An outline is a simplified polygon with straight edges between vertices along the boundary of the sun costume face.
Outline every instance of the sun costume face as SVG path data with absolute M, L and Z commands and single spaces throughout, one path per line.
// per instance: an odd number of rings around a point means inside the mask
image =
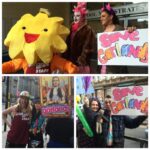
M 53 53 L 56 52 L 61 53 L 65 52 L 65 51 L 67 47 L 65 41 L 64 43 L 65 37 L 69 34 L 69 30 L 66 27 L 62 25 L 63 21 L 63 19 L 59 17 L 54 17 L 48 18 L 48 15 L 43 13 L 39 13 L 35 16 L 30 15 L 32 14 L 26 14 L 23 16 L 21 18 L 13 27 L 10 31 L 4 42 L 5 45 L 9 47 L 9 54 L 12 59 L 19 58 L 25 58 L 26 59 L 28 64 L 31 65 L 35 64 L 38 60 L 42 60 L 46 64 L 50 62 L 53 56 Z
M 42 13 L 44 12 L 39 12 L 36 16 L 30 15 L 32 14 L 27 14 L 23 15 L 19 21 L 12 27 L 7 36 L 4 42 L 4 43 L 8 48 L 9 46 L 9 55 L 12 60 L 21 59 L 26 61 L 29 66 L 35 65 L 38 62 L 42 62 L 45 64 L 50 64 L 55 54 L 66 52 L 67 46 L 65 42 L 66 38 L 70 32 L 69 29 L 62 25 L 64 20 L 60 17 L 48 17 L 48 14 Z M 7 68 L 11 66 L 3 66 L 3 73 L 8 73 Z M 15 68 L 15 72 L 17 70 L 13 63 L 13 67 Z M 57 69 L 56 65 L 54 68 Z

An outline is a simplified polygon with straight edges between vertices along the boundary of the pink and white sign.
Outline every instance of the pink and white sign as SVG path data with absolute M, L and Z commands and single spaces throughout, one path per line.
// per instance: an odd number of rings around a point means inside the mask
M 147 66 L 148 64 L 148 29 L 140 29 L 138 30 L 133 31 L 135 32 L 130 33 L 127 31 L 126 31 L 106 32 L 97 34 L 98 52 L 98 65 L 118 65 L 137 66 Z
M 115 115 L 146 115 L 144 114 L 148 112 L 148 87 L 146 86 L 131 86 L 127 87 L 115 87 L 111 89 L 112 100 L 111 107 L 114 116 Z
M 56 104 L 51 104 L 53 105 L 43 106 L 41 111 L 43 116 L 48 117 L 64 117 L 65 116 L 66 117 L 70 117 L 71 113 L 71 107 L 69 105 L 63 104 L 64 105 Z

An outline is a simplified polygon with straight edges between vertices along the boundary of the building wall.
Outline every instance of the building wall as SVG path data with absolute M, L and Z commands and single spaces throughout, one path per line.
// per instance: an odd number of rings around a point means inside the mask
M 48 9 L 51 13 L 51 16 L 56 16 L 63 17 L 64 19 L 64 26 L 65 24 L 68 28 L 69 27 L 70 19 L 70 7 L 69 3 L 60 3 L 53 2 L 49 3 L 43 2 L 44 3 L 40 2 L 39 3 L 37 2 L 12 2 L 14 3 L 8 2 L 3 2 L 2 5 L 2 32 L 3 42 L 6 37 L 6 36 L 10 29 L 16 22 L 21 16 L 27 13 L 31 13 L 32 15 L 36 15 L 39 11 L 40 8 L 44 8 Z M 7 48 L 2 43 L 4 52 L 8 52 L 6 50 Z
M 35 98 L 40 97 L 40 93 L 39 84 L 39 78 L 37 77 L 18 77 L 12 76 L 14 77 L 9 77 L 9 87 L 10 101 L 11 103 L 16 102 L 18 95 L 21 91 L 25 90 L 29 91 L 30 95 Z M 6 82 L 2 82 L 2 93 L 3 101 L 6 101 L 7 98 L 6 97 L 7 80 L 4 81 Z
M 69 3 L 57 3 L 53 2 L 49 3 L 45 2 L 41 3 L 42 2 L 37 3 L 33 2 L 25 2 L 21 3 L 17 2 L 12 3 L 8 2 L 10 3 L 3 3 L 2 6 L 2 10 L 3 18 L 8 22 L 12 20 L 14 19 L 18 20 L 21 16 L 27 13 L 32 13 L 30 14 L 36 15 L 39 11 L 40 8 L 45 8 L 49 10 L 51 14 L 51 16 L 56 16 L 63 17 L 65 21 L 65 25 L 69 26 L 69 18 L 70 14 L 69 13 L 70 7 Z M 11 20 L 9 20 L 10 18 Z

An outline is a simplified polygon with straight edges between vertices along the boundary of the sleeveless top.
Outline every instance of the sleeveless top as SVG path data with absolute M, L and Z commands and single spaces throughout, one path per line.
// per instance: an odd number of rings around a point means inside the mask
M 7 139 L 10 143 L 17 144 L 27 144 L 28 142 L 29 132 L 28 134 L 29 130 L 29 115 L 26 113 L 21 112 L 17 112 L 14 117 L 11 123 L 11 127 L 9 133 L 8 131 Z

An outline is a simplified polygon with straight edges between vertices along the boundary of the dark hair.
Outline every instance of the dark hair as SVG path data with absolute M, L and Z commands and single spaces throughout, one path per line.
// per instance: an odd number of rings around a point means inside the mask
M 59 77 L 57 76 L 53 76 L 52 78 L 52 82 L 56 77 L 59 81 Z
M 106 9 L 103 11 L 101 12 L 105 12 L 109 15 L 112 15 L 113 16 L 112 20 L 113 24 L 118 25 L 120 24 L 119 20 L 115 12 L 113 13 L 110 11 Z
M 32 117 L 31 122 L 34 122 L 41 114 L 41 110 L 37 112 L 35 106 L 35 105 L 34 103 L 32 110 Z
M 62 100 L 63 95 L 62 94 L 61 88 L 59 88 L 57 89 L 58 95 Z M 49 97 L 52 98 L 53 96 L 53 92 L 54 88 L 52 88 L 50 92 Z
M 109 95 L 107 95 L 106 98 L 111 98 L 111 96 Z
M 96 101 L 98 104 L 98 108 L 99 106 L 98 111 L 101 109 L 101 105 L 98 99 L 96 98 L 90 98 L 89 101 L 89 107 L 91 107 L 93 101 Z
M 57 78 L 59 82 L 60 85 L 60 80 L 58 76 L 53 76 L 52 79 L 52 87 L 53 85 L 54 79 Z

